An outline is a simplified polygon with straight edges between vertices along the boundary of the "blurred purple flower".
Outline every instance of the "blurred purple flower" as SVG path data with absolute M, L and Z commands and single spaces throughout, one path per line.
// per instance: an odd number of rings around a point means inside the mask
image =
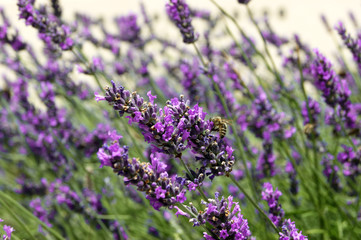
M 194 29 L 191 23 L 192 19 L 191 18 L 191 13 L 189 8 L 185 0 L 169 0 L 169 3 L 166 4 L 166 9 L 167 13 L 170 18 L 176 25 L 179 29 L 180 30 L 183 37 L 183 42 L 186 43 L 194 43 L 198 38 L 198 34 L 194 34 Z

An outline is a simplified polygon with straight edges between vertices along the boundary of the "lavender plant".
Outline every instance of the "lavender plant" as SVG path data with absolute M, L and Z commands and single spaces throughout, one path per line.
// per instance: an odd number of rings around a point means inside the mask
M 12 3 L 17 7 L 19 22 L 34 31 L 34 37 L 23 35 L 8 18 L 6 9 L 0 7 L 0 68 L 2 72 L 0 108 L 0 216 L 7 220 L 1 233 L 4 239 L 198 239 L 219 240 L 273 239 L 290 240 L 315 239 L 359 239 L 361 205 L 359 184 L 361 170 L 360 133 L 360 29 L 356 17 L 350 15 L 356 34 L 340 21 L 334 27 L 323 15 L 322 20 L 330 37 L 337 34 L 334 58 L 301 40 L 301 35 L 279 35 L 269 16 L 261 16 L 254 12 L 251 1 L 234 1 L 235 8 L 245 9 L 249 21 L 225 10 L 219 1 L 209 0 L 218 12 L 194 8 L 192 1 L 170 0 L 159 11 L 160 17 L 149 14 L 147 2 L 140 4 L 140 14 L 126 13 L 116 16 L 109 22 L 98 16 L 76 13 L 73 20 L 68 18 L 62 2 L 57 0 L 39 3 L 34 0 L 19 0 Z M 181 33 L 174 39 L 158 30 L 163 21 L 168 21 L 169 27 Z

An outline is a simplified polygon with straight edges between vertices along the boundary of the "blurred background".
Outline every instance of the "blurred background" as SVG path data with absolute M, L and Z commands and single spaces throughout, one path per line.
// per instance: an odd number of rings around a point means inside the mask
M 309 44 L 313 48 L 317 47 L 323 52 L 329 54 L 336 50 L 334 43 L 328 34 L 320 19 L 322 13 L 328 18 L 329 22 L 332 27 L 340 20 L 344 21 L 345 25 L 350 27 L 350 21 L 348 15 L 351 10 L 359 21 L 361 18 L 358 14 L 361 9 L 361 2 L 358 0 L 301 0 L 252 0 L 249 5 L 253 10 L 256 16 L 260 18 L 267 12 L 272 25 L 275 31 L 281 35 L 290 36 L 296 33 L 300 34 L 303 40 Z M 140 12 L 139 4 L 142 1 L 138 0 L 61 0 L 60 2 L 63 9 L 63 13 L 66 19 L 72 19 L 73 14 L 76 12 L 86 13 L 95 17 L 103 17 L 105 21 L 111 23 L 114 16 L 125 14 L 131 11 L 136 13 Z M 252 25 L 248 19 L 243 6 L 238 4 L 237 0 L 217 0 L 217 2 L 230 12 L 239 11 L 239 17 L 241 25 L 247 32 L 247 24 Z M 24 30 L 25 25 L 23 21 L 17 21 L 18 15 L 16 4 L 17 0 L 0 0 L 0 6 L 4 8 L 12 21 L 23 31 L 21 35 L 26 36 L 27 29 Z M 166 17 L 165 10 L 165 6 L 166 0 L 143 1 L 147 9 L 152 15 L 157 14 L 162 18 Z M 196 8 L 208 9 L 214 13 L 218 12 L 210 0 L 187 0 L 189 4 Z M 164 26 L 160 25 L 156 31 L 165 32 L 170 28 L 174 29 L 174 26 Z M 37 3 L 46 2 L 50 0 L 36 0 Z

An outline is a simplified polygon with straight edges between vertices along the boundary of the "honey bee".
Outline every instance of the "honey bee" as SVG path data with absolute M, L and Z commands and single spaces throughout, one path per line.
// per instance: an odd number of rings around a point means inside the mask
M 304 133 L 308 135 L 312 135 L 310 134 L 314 133 L 316 125 L 312 123 L 307 123 L 304 127 Z
M 226 134 L 227 130 L 227 124 L 228 124 L 232 121 L 225 119 L 224 119 L 220 117 L 213 117 L 209 120 L 213 122 L 213 126 L 212 131 L 216 131 L 220 133 L 219 134 L 220 138 L 224 138 Z

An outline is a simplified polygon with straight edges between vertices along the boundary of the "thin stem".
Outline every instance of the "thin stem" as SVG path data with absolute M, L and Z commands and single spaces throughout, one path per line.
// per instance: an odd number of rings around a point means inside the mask
M 187 165 L 185 163 L 181 157 L 178 157 L 178 158 L 180 161 L 185 170 L 193 182 L 193 176 Z M 197 186 L 197 188 L 200 194 L 205 201 L 208 202 L 208 200 L 200 186 Z
M 36 240 L 35 236 L 32 234 L 26 224 L 15 214 L 10 206 L 4 201 L 0 198 L 0 201 L 5 209 L 9 212 L 12 217 L 20 224 L 22 229 L 25 230 L 31 239 Z
M 43 222 L 36 217 L 24 207 L 12 198 L 6 194 L 0 191 L 0 201 L 3 202 L 5 198 L 9 203 L 11 203 L 12 209 L 14 206 L 21 210 L 22 213 L 27 215 L 28 218 L 32 218 L 48 231 L 54 235 L 57 239 L 61 240 L 65 240 L 60 234 L 51 228 L 49 227 Z

